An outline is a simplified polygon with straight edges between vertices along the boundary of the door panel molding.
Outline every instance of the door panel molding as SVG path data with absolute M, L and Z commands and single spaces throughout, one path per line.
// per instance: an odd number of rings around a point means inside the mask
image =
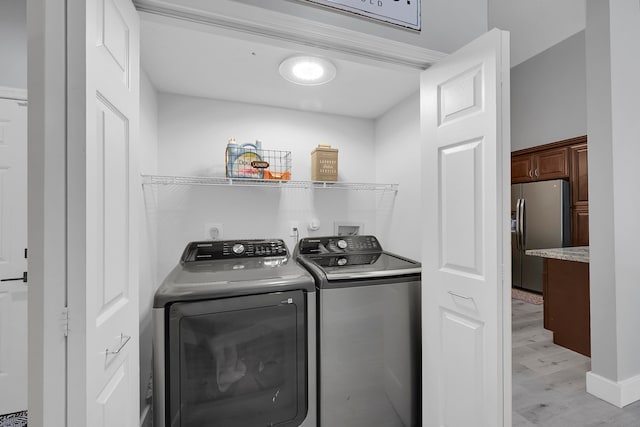
M 484 325 L 475 319 L 464 317 L 452 311 L 443 309 L 441 318 L 443 334 L 443 359 L 448 360 L 443 377 L 443 395 L 445 410 L 442 417 L 445 426 L 473 426 L 479 420 L 483 419 L 482 408 L 476 396 L 482 395 L 484 359 L 476 356 L 482 353 L 481 348 L 483 344 Z
M 442 84 L 438 88 L 439 110 L 439 125 L 441 126 L 462 117 L 481 111 L 483 103 L 483 93 L 481 83 L 483 78 L 482 71 L 482 66 L 479 64 Z
M 27 90 L 23 89 L 0 86 L 0 99 L 4 99 L 20 101 L 27 101 L 28 97 Z
M 481 226 L 483 217 L 482 206 L 482 138 L 477 138 L 439 148 L 439 158 L 440 182 L 439 197 L 441 201 L 440 228 L 440 256 L 442 268 L 447 269 L 451 274 L 456 272 L 482 279 L 483 267 L 482 243 L 483 238 Z
M 9 204 L 3 201 L 0 205 L 0 264 L 7 264 L 10 262 L 9 255 L 9 239 L 4 237 L 9 233 L 7 229 L 9 225 L 8 221 L 9 217 Z M 7 181 L 7 177 L 9 173 L 9 167 L 0 167 L 0 202 L 4 200 L 8 197 L 6 187 L 8 185 Z M 2 147 L 2 140 L 0 140 L 0 150 Z M 1 149 L 0 153 L 2 153 Z

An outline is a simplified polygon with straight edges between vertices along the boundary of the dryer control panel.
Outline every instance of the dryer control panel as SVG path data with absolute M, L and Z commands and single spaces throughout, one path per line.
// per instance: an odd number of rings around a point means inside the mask
M 357 235 L 355 236 L 340 236 L 318 237 L 301 239 L 299 243 L 299 253 L 303 255 L 316 254 L 316 255 L 327 254 L 369 253 L 374 253 L 381 252 L 382 248 L 379 242 L 375 236 L 367 235 Z
M 237 258 L 272 257 L 288 257 L 289 253 L 284 241 L 280 239 L 255 239 L 253 240 L 236 240 L 214 241 L 206 241 L 192 242 L 188 244 L 183 253 L 181 260 L 182 263 L 186 263 L 202 261 L 208 261 L 224 259 Z

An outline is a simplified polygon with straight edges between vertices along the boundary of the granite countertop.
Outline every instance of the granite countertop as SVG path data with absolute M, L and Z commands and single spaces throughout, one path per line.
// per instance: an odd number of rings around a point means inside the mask
M 525 253 L 527 255 L 571 261 L 589 263 L 589 246 L 582 246 L 578 247 L 568 247 L 556 248 L 542 249 L 526 250 Z

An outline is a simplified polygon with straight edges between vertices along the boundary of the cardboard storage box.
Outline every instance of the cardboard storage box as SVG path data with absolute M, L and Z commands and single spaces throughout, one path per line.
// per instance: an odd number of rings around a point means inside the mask
M 319 145 L 311 154 L 311 177 L 312 181 L 337 181 L 338 177 L 338 149 L 333 148 L 329 145 Z

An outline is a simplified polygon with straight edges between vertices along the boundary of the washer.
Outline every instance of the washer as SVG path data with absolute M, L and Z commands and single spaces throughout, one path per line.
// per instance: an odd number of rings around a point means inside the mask
M 373 236 L 333 236 L 301 239 L 295 249 L 296 259 L 315 277 L 318 300 L 318 345 L 319 425 L 323 427 L 341 426 L 358 427 L 382 426 L 387 427 L 416 427 L 421 425 L 421 394 L 420 389 L 421 367 L 420 291 L 421 267 L 418 262 L 383 251 L 378 239 Z
M 159 427 L 281 427 L 316 427 L 316 325 L 315 286 L 312 276 L 292 260 L 284 242 L 280 239 L 193 242 L 188 244 L 179 263 L 168 276 L 155 294 L 153 311 L 154 325 L 154 426 Z

